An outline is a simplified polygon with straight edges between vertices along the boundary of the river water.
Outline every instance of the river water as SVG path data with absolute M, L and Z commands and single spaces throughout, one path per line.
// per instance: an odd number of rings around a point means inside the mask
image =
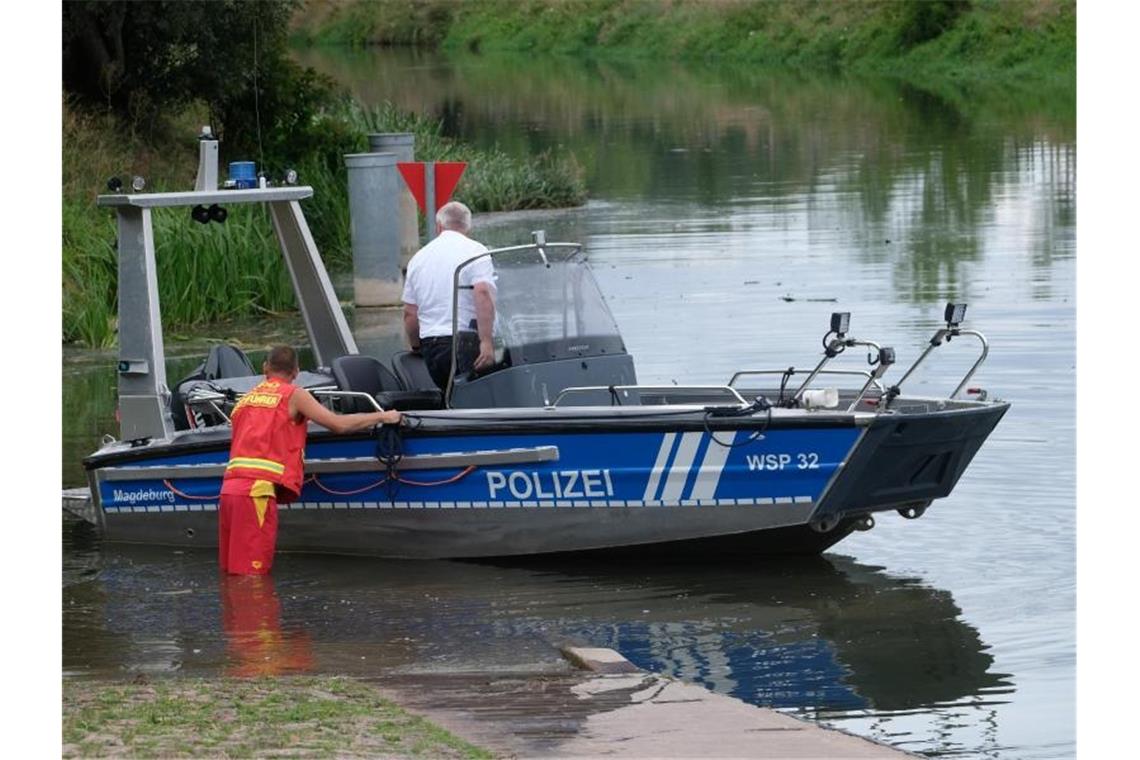
M 928 89 L 891 81 L 811 77 L 738 68 L 528 58 L 441 58 L 400 53 L 302 53 L 298 57 L 343 81 L 365 102 L 388 101 L 436 115 L 448 133 L 524 157 L 546 150 L 572 151 L 585 172 L 592 200 L 577 210 L 476 217 L 476 237 L 491 245 L 523 242 L 539 227 L 552 239 L 582 239 L 644 383 L 724 383 L 735 369 L 811 365 L 833 309 L 852 312 L 852 333 L 894 346 L 906 367 L 936 328 L 946 300 L 969 301 L 968 323 L 990 338 L 991 356 L 973 383 L 1013 404 L 952 495 L 914 522 L 884 513 L 873 531 L 851 535 L 820 560 L 725 567 L 522 567 L 283 557 L 272 582 L 254 587 L 218 581 L 211 556 L 105 547 L 75 527 L 65 526 L 64 669 L 74 677 L 142 672 L 231 673 L 312 671 L 376 674 L 423 671 L 549 671 L 563 667 L 552 645 L 568 642 L 613 647 L 644 667 L 931 756 L 1060 758 L 1075 752 L 1075 101 L 1073 87 Z M 80 460 L 113 425 L 114 377 L 109 354 L 64 354 L 64 485 L 82 484 Z M 931 360 L 911 391 L 949 392 L 976 356 L 973 344 L 955 341 Z M 275 632 L 271 651 L 243 636 L 243 608 Z M 379 352 L 396 345 L 398 328 L 361 329 L 361 345 Z M 172 377 L 186 372 L 201 356 L 192 345 L 170 364 Z M 273 327 L 293 336 L 295 322 Z

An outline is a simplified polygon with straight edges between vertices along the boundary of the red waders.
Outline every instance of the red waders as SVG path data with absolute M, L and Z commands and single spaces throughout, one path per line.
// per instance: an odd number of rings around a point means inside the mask
M 268 573 L 273 563 L 277 529 L 277 503 L 293 501 L 300 494 L 303 476 L 303 455 L 307 426 L 305 419 L 295 420 L 288 414 L 289 399 L 297 387 L 278 379 L 269 378 L 241 398 L 231 416 L 233 431 L 229 462 L 224 476 L 219 507 L 219 564 L 222 571 L 230 574 L 261 575 Z
M 224 479 L 219 508 L 219 564 L 222 571 L 233 574 L 252 575 L 266 575 L 272 567 L 277 533 L 277 506 L 274 484 L 268 481 L 239 478 Z

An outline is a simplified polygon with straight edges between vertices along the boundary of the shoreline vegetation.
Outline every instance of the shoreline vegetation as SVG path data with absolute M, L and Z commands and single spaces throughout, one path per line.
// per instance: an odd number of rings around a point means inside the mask
M 65 679 L 63 683 L 63 758 L 114 756 L 151 757 L 200 757 L 305 756 L 486 759 L 493 754 L 463 740 L 428 720 L 407 712 L 365 683 L 346 677 L 291 677 L 137 680 L 130 683 Z
M 65 3 L 64 33 L 62 339 L 65 344 L 104 349 L 117 342 L 115 214 L 94 204 L 109 177 L 144 176 L 148 191 L 188 190 L 197 166 L 195 135 L 204 123 L 222 129 L 222 163 L 250 158 L 277 177 L 289 166 L 316 192 L 304 209 L 326 265 L 335 273 L 352 267 L 344 153 L 366 151 L 369 132 L 412 131 L 418 160 L 466 160 L 470 165 L 455 194 L 478 212 L 576 206 L 587 199 L 585 172 L 569 151 L 520 158 L 497 148 L 477 148 L 442 135 L 442 123 L 386 105 L 365 109 L 332 80 L 289 61 L 288 46 L 408 45 L 462 56 L 498 52 L 747 63 L 762 67 L 894 77 L 970 102 L 988 84 L 1038 92 L 1071 91 L 1075 75 L 1075 3 L 1071 0 L 803 0 L 796 2 L 633 0 L 483 0 L 458 4 L 449 0 L 306 1 L 215 6 L 223 12 L 203 16 L 201 3 Z M 154 219 L 164 327 L 174 330 L 295 309 L 292 291 L 265 210 L 235 205 L 226 224 L 193 225 L 180 210 L 157 210 Z M 261 58 L 251 59 L 248 45 L 212 46 L 213 58 L 186 56 L 187 46 L 223 33 L 245 42 L 250 24 L 261 24 Z M 163 69 L 146 66 L 147 55 L 114 60 L 110 51 L 128 49 L 149 44 L 149 56 L 178 62 Z M 92 28 L 108 42 L 100 56 L 92 56 L 88 47 Z M 253 70 L 261 76 L 216 78 L 215 70 Z M 156 14 L 164 18 L 166 38 L 156 39 Z M 259 102 L 257 130 L 251 120 Z
M 148 192 L 190 189 L 197 167 L 197 131 L 209 116 L 193 106 L 171 119 L 158 135 L 135 132 L 113 115 L 65 100 L 63 111 L 63 342 L 94 348 L 110 347 L 116 341 L 117 269 L 115 215 L 94 205 L 109 176 L 144 176 Z M 301 184 L 314 186 L 314 195 L 303 207 L 324 262 L 333 272 L 351 269 L 351 237 L 346 170 L 342 154 L 368 151 L 367 134 L 377 132 L 410 132 L 415 134 L 418 160 L 466 161 L 469 165 L 454 195 L 478 212 L 578 206 L 587 199 L 582 170 L 571 155 L 546 153 L 528 162 L 495 149 L 479 149 L 441 135 L 440 125 L 427 118 L 385 106 L 368 110 L 347 99 L 317 116 L 333 142 L 330 149 L 288 165 L 297 170 Z M 164 326 L 173 329 L 295 309 L 294 296 L 266 209 L 234 205 L 225 224 L 192 224 L 185 209 L 158 209 L 154 214 L 156 256 Z M 222 173 L 226 161 L 240 158 L 222 142 Z
M 793 68 L 886 75 L 907 79 L 965 81 L 1076 80 L 1076 5 L 1074 0 L 836 0 L 679 2 L 675 0 L 483 0 L 458 4 L 449 0 L 307 0 L 290 21 L 290 39 L 295 45 L 360 47 L 376 45 L 411 46 L 457 52 L 527 52 L 679 60 L 714 60 Z

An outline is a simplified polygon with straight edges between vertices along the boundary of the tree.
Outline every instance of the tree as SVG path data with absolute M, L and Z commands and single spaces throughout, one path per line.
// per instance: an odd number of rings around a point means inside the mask
M 81 100 L 108 107 L 134 127 L 145 131 L 164 122 L 164 116 L 198 100 L 208 105 L 213 126 L 232 150 L 251 152 L 264 146 L 266 154 L 275 155 L 288 144 L 312 148 L 312 115 L 335 99 L 337 90 L 329 80 L 290 61 L 286 51 L 288 22 L 297 0 L 273 0 L 206 2 L 199 0 L 144 2 L 75 0 L 63 4 L 63 70 L 65 90 Z

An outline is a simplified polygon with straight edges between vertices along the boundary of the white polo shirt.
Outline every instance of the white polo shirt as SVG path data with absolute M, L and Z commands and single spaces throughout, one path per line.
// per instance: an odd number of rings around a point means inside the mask
M 411 259 L 408 265 L 402 301 L 417 307 L 420 338 L 447 336 L 452 335 L 452 295 L 455 269 L 463 262 L 488 250 L 485 246 L 456 231 L 444 230 L 432 241 L 418 251 Z M 484 257 L 464 268 L 460 275 L 460 285 L 471 286 L 480 282 L 488 283 L 494 291 L 494 271 L 490 257 Z M 476 316 L 472 289 L 460 289 L 458 298 L 460 331 L 469 330 L 471 322 Z

